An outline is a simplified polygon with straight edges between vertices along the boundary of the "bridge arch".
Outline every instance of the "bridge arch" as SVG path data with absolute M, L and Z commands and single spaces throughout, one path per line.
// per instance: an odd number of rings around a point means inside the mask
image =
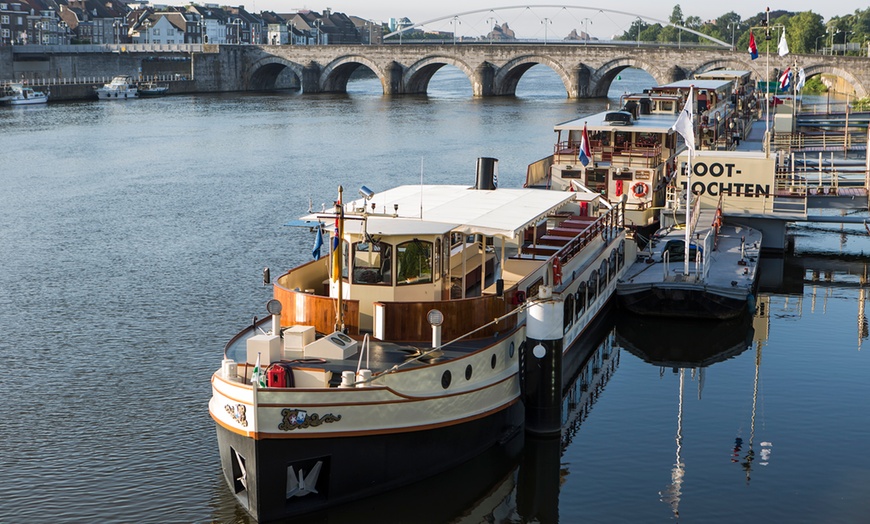
M 470 82 L 474 96 L 483 96 L 483 87 L 477 76 L 476 70 L 465 62 L 451 57 L 440 55 L 434 55 L 421 59 L 410 66 L 404 71 L 402 83 L 405 94 L 426 94 L 430 80 L 437 71 L 446 65 L 454 66 L 464 73 Z M 484 64 L 480 67 L 486 69 L 488 65 Z
M 577 86 L 561 63 L 543 55 L 528 55 L 518 57 L 509 61 L 500 68 L 494 77 L 493 95 L 502 96 L 511 96 L 516 94 L 517 85 L 524 74 L 532 67 L 536 65 L 545 65 L 554 71 L 561 79 L 569 98 L 575 98 L 579 97 Z
M 724 58 L 710 61 L 702 64 L 690 73 L 691 78 L 698 74 L 716 70 L 737 70 L 750 71 L 753 77 L 759 79 L 764 78 L 764 71 L 757 68 L 755 61 L 744 61 L 733 58 Z
M 283 58 L 278 56 L 271 55 L 259 59 L 252 63 L 247 69 L 247 73 L 245 76 L 247 84 L 247 89 L 254 90 L 272 90 L 277 88 L 276 83 L 279 76 L 287 69 L 293 72 L 297 77 L 302 85 L 304 67 L 300 64 Z
M 351 75 L 361 66 L 365 66 L 371 70 L 378 78 L 384 90 L 384 94 L 388 94 L 386 75 L 376 63 L 366 57 L 359 55 L 348 55 L 337 58 L 325 66 L 321 71 L 318 83 L 322 92 L 336 92 L 343 93 L 347 91 L 347 84 Z
M 855 90 L 857 97 L 862 98 L 868 96 L 868 90 L 852 73 L 840 68 L 823 64 L 815 64 L 817 65 L 806 66 L 804 69 L 807 80 L 813 76 L 824 74 L 828 74 L 840 77 L 849 83 Z
M 668 75 L 655 66 L 643 60 L 638 59 L 626 56 L 607 62 L 593 72 L 590 81 L 590 97 L 606 98 L 610 87 L 613 81 L 620 72 L 627 68 L 633 68 L 640 69 L 650 74 L 658 85 L 662 85 L 683 78 L 675 78 L 684 74 L 678 66 Z

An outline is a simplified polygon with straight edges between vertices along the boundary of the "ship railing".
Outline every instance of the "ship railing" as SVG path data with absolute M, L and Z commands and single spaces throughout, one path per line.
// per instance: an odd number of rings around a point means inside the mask
M 338 300 L 328 296 L 328 272 L 325 259 L 319 259 L 295 268 L 277 278 L 273 287 L 274 298 L 282 302 L 281 325 L 307 325 L 314 326 L 316 331 L 322 333 L 332 333 L 335 328 L 336 312 L 338 308 Z M 359 334 L 360 322 L 360 309 L 358 300 L 346 299 L 342 301 L 344 311 L 343 320 L 348 334 L 354 335 Z
M 432 329 L 427 319 L 428 312 L 432 310 L 441 311 L 444 320 L 441 327 L 443 339 L 452 339 L 477 330 L 472 338 L 483 338 L 510 331 L 517 326 L 517 316 L 510 316 L 497 323 L 490 324 L 494 318 L 499 318 L 516 309 L 522 301 L 518 296 L 518 284 L 505 290 L 503 296 L 491 295 L 461 299 L 405 302 L 387 301 L 374 303 L 374 337 L 379 339 L 415 342 L 432 340 Z
M 611 159 L 612 165 L 617 166 L 640 167 L 650 168 L 661 164 L 661 145 L 653 146 L 637 146 L 620 149 L 613 152 Z

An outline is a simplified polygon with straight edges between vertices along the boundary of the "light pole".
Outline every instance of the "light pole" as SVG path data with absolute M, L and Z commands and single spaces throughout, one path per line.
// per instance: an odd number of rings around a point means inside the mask
M 585 28 L 584 31 L 584 45 L 588 45 L 589 38 L 588 27 L 588 25 L 593 21 L 589 18 L 587 17 L 582 20 L 584 23 Z
M 831 34 L 831 46 L 830 44 L 831 55 L 833 55 L 833 49 L 834 41 L 834 37 L 842 31 L 838 30 Z
M 143 23 L 145 27 L 145 42 L 146 44 L 150 43 L 150 34 L 149 36 L 151 23 L 150 19 L 146 19 Z
M 739 22 L 733 21 L 728 24 L 728 25 L 732 30 L 731 48 L 733 52 L 735 49 L 734 45 L 735 39 L 735 33 L 736 29 L 739 24 Z
M 818 45 L 819 39 L 824 38 L 828 35 L 827 31 L 826 33 L 817 37 L 816 36 L 815 45 L 815 53 L 818 54 Z
M 492 45 L 494 36 L 494 27 L 496 23 L 497 19 L 494 17 L 490 17 L 486 19 L 489 24 L 491 29 L 489 36 L 490 42 L 491 46 Z
M 234 19 L 232 24 L 235 26 L 235 30 L 236 44 L 239 45 L 241 44 L 241 28 L 242 20 L 239 18 L 235 18 L 237 19 Z
M 461 22 L 458 18 L 458 16 L 454 16 L 451 22 L 450 22 L 453 27 L 453 45 L 456 45 L 456 36 L 457 26 L 462 24 L 461 23 Z
M 845 57 L 846 53 L 846 47 L 848 34 L 852 33 L 853 35 L 854 33 L 854 31 L 844 31 L 844 43 L 843 54 Z
M 315 45 L 320 45 L 321 41 L 321 32 L 322 20 L 318 19 L 316 19 L 313 23 L 317 32 L 316 34 L 316 38 Z
M 682 48 L 681 47 L 681 39 L 682 27 L 684 23 L 685 22 L 681 19 L 677 22 L 679 22 L 678 33 L 678 49 Z
M 114 38 L 114 43 L 118 45 L 120 38 L 120 28 L 121 22 L 118 20 L 114 20 L 113 22 Z
M 643 20 L 639 17 L 636 18 L 638 24 L 637 35 L 637 47 L 640 47 L 640 34 L 642 26 Z
M 547 31 L 548 25 L 552 24 L 552 22 L 549 18 L 545 17 L 541 22 L 544 26 L 544 45 L 548 44 L 547 43 Z

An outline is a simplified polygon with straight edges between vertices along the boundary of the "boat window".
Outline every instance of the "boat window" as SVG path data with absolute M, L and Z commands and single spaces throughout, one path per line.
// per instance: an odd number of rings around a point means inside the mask
M 533 298 L 537 296 L 539 291 L 540 286 L 543 285 L 543 278 L 539 278 L 531 285 L 527 288 L 526 293 L 526 297 Z
M 428 283 L 432 281 L 433 243 L 415 239 L 414 240 L 402 243 L 396 247 L 397 253 L 397 285 Z
M 435 239 L 434 256 L 434 269 L 433 273 L 436 281 L 440 278 L 442 270 L 442 241 L 440 237 Z
M 588 295 L 587 296 L 587 304 L 591 304 L 595 300 L 597 292 L 598 286 L 598 274 L 597 270 L 592 272 L 588 281 L 587 286 Z
M 601 292 L 605 288 L 608 282 L 608 260 L 602 260 L 598 270 L 600 290 Z
M 575 294 L 575 305 L 576 317 L 578 321 L 585 311 L 586 303 L 587 286 L 586 282 L 580 282 L 578 290 Z
M 246 461 L 244 457 L 237 452 L 234 448 L 230 447 L 232 476 L 233 476 L 233 486 L 235 493 L 239 493 L 247 488 L 247 478 Z
M 625 240 L 621 240 L 619 245 L 618 248 L 618 265 L 620 269 L 624 266 L 625 252 Z
M 617 249 L 612 249 L 609 259 L 610 271 L 611 279 L 615 277 L 617 269 Z
M 348 278 L 348 270 L 349 248 L 349 242 L 342 240 L 342 278 L 346 281 Z
M 566 334 L 570 329 L 573 324 L 574 316 L 574 297 L 572 294 L 568 294 L 565 298 L 563 306 L 564 307 L 563 320 L 563 334 Z
M 354 244 L 353 267 L 353 284 L 392 285 L 391 271 L 392 267 L 392 245 L 382 242 L 359 242 Z

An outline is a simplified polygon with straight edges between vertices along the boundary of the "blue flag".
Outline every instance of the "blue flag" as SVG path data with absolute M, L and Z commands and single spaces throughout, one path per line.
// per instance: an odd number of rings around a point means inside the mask
M 316 235 L 313 249 L 312 253 L 313 259 L 318 260 L 321 256 L 321 250 L 323 243 L 322 229 L 318 223 L 317 231 L 317 235 Z

